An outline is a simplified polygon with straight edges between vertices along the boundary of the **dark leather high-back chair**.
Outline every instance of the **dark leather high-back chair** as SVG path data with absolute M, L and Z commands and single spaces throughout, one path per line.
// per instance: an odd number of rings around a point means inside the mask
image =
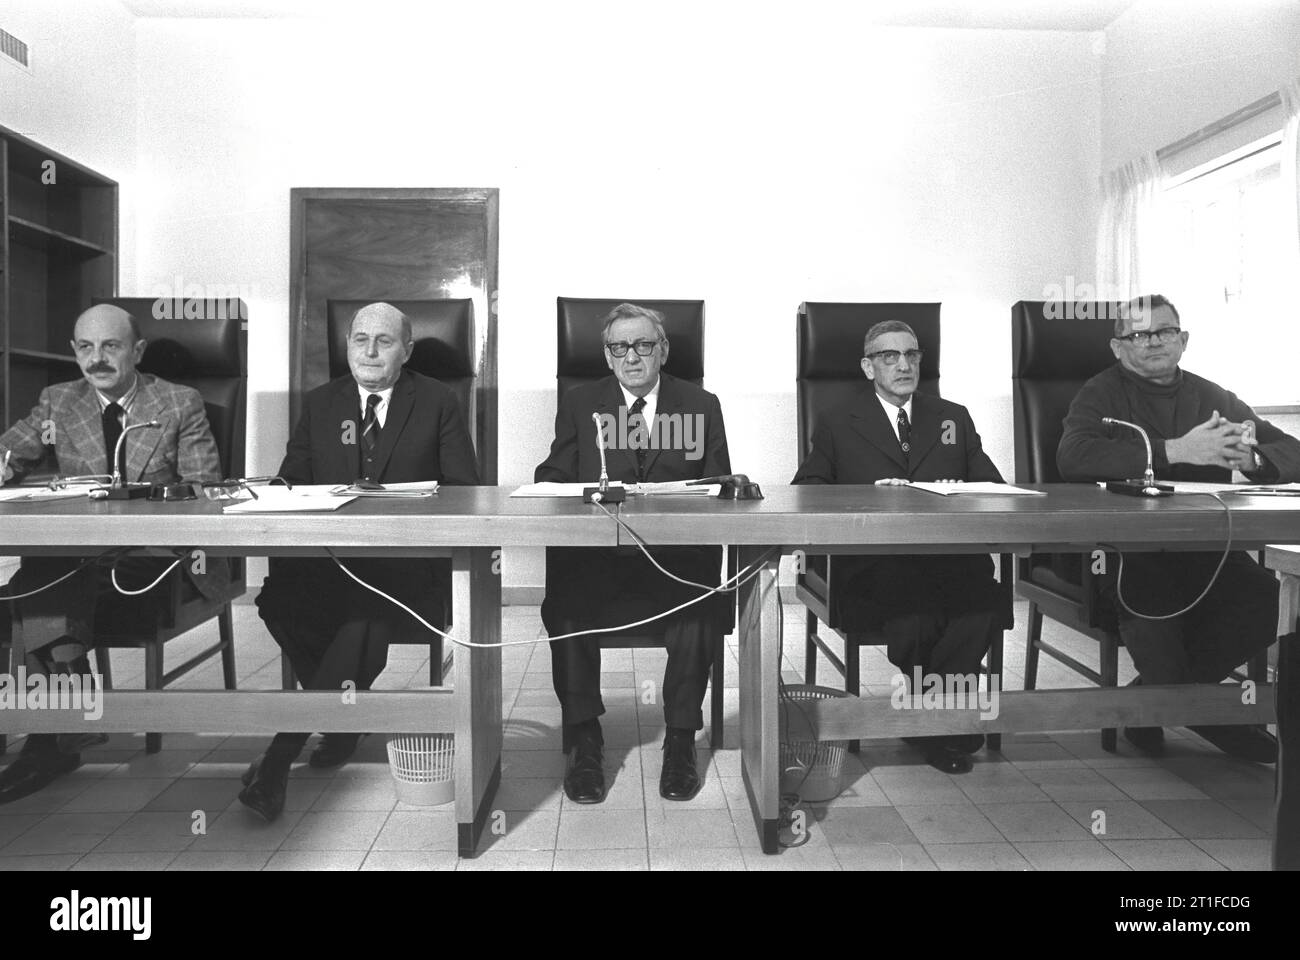
M 1117 362 L 1109 346 L 1118 302 L 1092 302 L 1020 301 L 1012 306 L 1012 384 L 1016 481 L 1022 483 L 1050 483 L 1062 481 L 1055 462 L 1069 406 L 1085 382 Z M 1040 651 L 1102 687 L 1114 687 L 1118 681 L 1118 649 L 1122 644 L 1114 611 L 1101 601 L 1089 554 L 1033 554 L 1019 560 L 1017 594 L 1029 601 L 1024 688 L 1035 689 Z M 1041 639 L 1044 615 L 1099 642 L 1099 669 L 1094 669 Z M 1103 749 L 1114 751 L 1117 744 L 1117 729 L 1109 728 L 1101 731 Z M 1250 667 L 1251 678 L 1266 678 L 1267 653 Z
M 861 366 L 866 333 L 878 322 L 900 319 L 913 329 L 923 354 L 918 391 L 939 396 L 940 368 L 940 303 L 840 303 L 806 302 L 799 306 L 796 319 L 797 357 L 798 454 L 801 463 L 811 450 L 813 433 L 819 417 L 855 396 L 866 382 Z M 860 691 L 860 646 L 885 644 L 879 633 L 845 620 L 840 601 L 844 586 L 833 556 L 807 556 L 805 570 L 797 578 L 796 595 L 806 607 L 805 678 L 808 684 L 815 684 L 818 650 L 844 678 L 846 692 L 857 697 Z M 1000 630 L 991 640 L 987 671 L 1001 673 L 1002 635 Z M 844 656 L 842 660 L 818 634 L 821 621 L 843 641 Z M 1010 557 L 1004 555 L 1001 568 L 1004 584 L 1010 576 Z M 988 737 L 989 749 L 1000 749 L 1000 735 L 994 734 Z M 850 742 L 850 751 L 858 752 L 859 741 Z
M 557 400 L 573 387 L 609 376 L 610 370 L 604 359 L 602 321 L 611 310 L 623 303 L 630 303 L 663 313 L 665 331 L 670 343 L 669 357 L 663 368 L 663 372 L 698 385 L 703 383 L 704 302 L 699 300 L 596 299 L 557 297 Z M 715 749 L 721 748 L 723 739 L 723 693 L 724 635 L 719 633 L 716 640 L 711 675 L 710 746 Z M 663 646 L 662 634 L 646 633 L 601 634 L 601 648 L 618 649 Z M 733 574 L 734 551 L 728 551 L 728 571 Z M 734 619 L 734 598 L 730 605 Z
M 405 367 L 417 373 L 437 379 L 455 392 L 471 438 L 475 435 L 475 370 L 476 348 L 473 301 L 467 298 L 419 300 L 385 300 L 404 314 L 411 323 L 414 348 Z M 331 379 L 349 373 L 346 344 L 352 321 L 357 311 L 376 300 L 357 299 L 353 300 L 330 300 L 327 304 L 328 364 Z M 392 642 L 428 645 L 430 686 L 439 686 L 451 661 L 451 650 L 444 652 L 441 636 L 418 629 L 413 623 Z M 443 558 L 435 561 L 437 580 L 447 604 L 444 608 L 444 631 L 450 628 L 451 561 Z M 282 656 L 282 672 L 285 689 L 293 689 L 296 684 L 288 656 Z
M 223 477 L 244 476 L 246 424 L 247 364 L 243 321 L 247 319 L 246 305 L 238 299 L 181 300 L 136 297 L 96 299 L 95 303 L 112 303 L 132 313 L 148 346 L 137 369 L 171 382 L 192 387 L 203 397 L 207 417 L 218 451 Z M 155 624 L 135 624 L 121 598 L 107 595 L 96 607 L 96 659 L 107 688 L 111 688 L 111 648 L 144 648 L 146 689 L 161 689 L 212 657 L 221 654 L 225 689 L 236 689 L 231 603 L 246 592 L 245 559 L 208 559 L 208 563 L 230 562 L 230 586 L 216 599 L 205 598 L 180 577 L 169 578 L 170 595 Z M 165 643 L 216 617 L 219 641 L 170 671 L 164 668 Z M 147 753 L 161 749 L 161 733 L 146 734 Z

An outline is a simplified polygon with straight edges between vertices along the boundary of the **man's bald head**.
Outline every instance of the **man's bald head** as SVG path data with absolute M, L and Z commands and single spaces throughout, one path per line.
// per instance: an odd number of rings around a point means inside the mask
M 114 305 L 100 304 L 85 311 L 77 318 L 71 343 L 79 366 L 86 380 L 101 393 L 114 400 L 119 399 L 130 390 L 136 380 L 136 367 L 143 356 L 146 343 L 141 337 L 137 321 L 125 310 Z
M 410 343 L 413 337 L 413 333 L 409 318 L 396 307 L 386 302 L 376 302 L 363 307 L 355 314 L 350 325 L 349 334 L 354 330 L 359 321 L 372 320 L 396 322 L 400 325 L 400 335 L 403 343 Z

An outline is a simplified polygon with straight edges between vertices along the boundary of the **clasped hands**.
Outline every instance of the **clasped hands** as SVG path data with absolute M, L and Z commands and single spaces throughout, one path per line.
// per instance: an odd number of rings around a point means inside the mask
M 1234 423 L 1222 417 L 1216 409 L 1208 420 L 1196 426 L 1181 437 L 1165 441 L 1166 459 L 1171 463 L 1215 466 L 1244 472 L 1256 470 L 1254 453 L 1257 442 L 1253 429 L 1247 431 L 1245 423 Z

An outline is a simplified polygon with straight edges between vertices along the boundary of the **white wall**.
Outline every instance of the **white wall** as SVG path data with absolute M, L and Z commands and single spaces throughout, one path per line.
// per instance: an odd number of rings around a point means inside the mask
M 865 29 L 835 6 L 811 14 L 669 4 L 636 19 L 602 6 L 478 4 L 439 7 L 437 20 L 340 26 L 318 21 L 139 21 L 139 154 L 150 189 L 140 200 L 136 255 L 138 293 L 175 280 L 242 285 L 250 305 L 250 471 L 275 468 L 287 433 L 289 189 L 295 186 L 500 186 L 500 483 L 523 483 L 547 451 L 554 408 L 554 299 L 557 295 L 706 298 L 708 386 L 723 398 L 734 465 L 767 484 L 786 484 L 796 468 L 793 315 L 801 299 L 943 300 L 945 321 L 945 391 L 970 405 L 998 464 L 1011 474 L 1008 307 L 1089 264 L 1098 131 L 1099 61 L 1086 34 Z M 505 558 L 507 585 L 541 584 L 540 556 L 520 552 Z

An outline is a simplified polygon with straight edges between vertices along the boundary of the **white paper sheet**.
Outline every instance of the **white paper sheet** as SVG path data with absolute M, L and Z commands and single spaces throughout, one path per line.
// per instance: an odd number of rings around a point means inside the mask
M 547 482 L 522 485 L 511 493 L 511 497 L 555 498 L 582 497 L 585 488 L 597 486 L 596 480 L 591 482 L 573 483 Z M 622 481 L 610 481 L 610 487 L 624 487 Z
M 281 487 L 269 487 L 258 489 L 258 499 L 250 499 L 224 506 L 222 512 L 230 514 L 275 513 L 286 512 L 324 512 L 333 511 L 354 500 L 356 496 L 339 496 L 331 493 L 332 487 L 328 485 L 295 486 L 292 490 Z
M 988 482 L 951 482 L 947 483 L 927 482 L 909 482 L 908 486 L 945 496 L 958 495 L 1013 495 L 1044 496 L 1046 491 L 1029 489 L 1008 484 Z

